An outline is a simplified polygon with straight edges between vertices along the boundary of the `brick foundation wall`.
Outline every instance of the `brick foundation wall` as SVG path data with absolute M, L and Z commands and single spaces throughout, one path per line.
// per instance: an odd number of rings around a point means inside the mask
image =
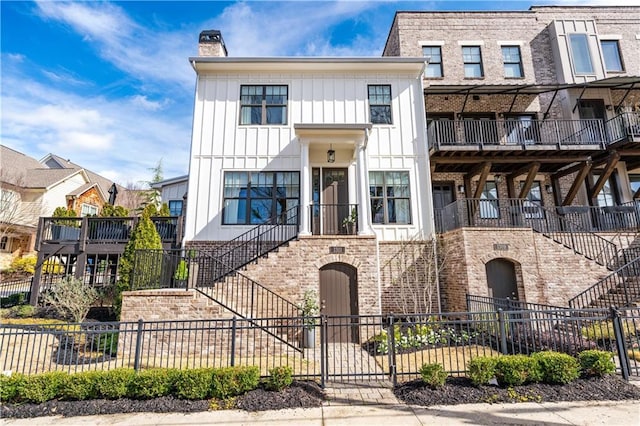
M 566 306 L 569 299 L 608 275 L 610 271 L 583 256 L 574 254 L 571 250 L 539 234 L 527 229 L 465 228 L 443 234 L 444 244 L 448 247 L 444 270 L 441 276 L 441 291 L 443 298 L 443 311 L 466 311 L 465 293 L 489 297 L 485 266 L 490 260 L 500 258 L 510 260 L 516 265 L 519 299 L 527 302 Z M 501 245 L 499 251 L 495 244 Z

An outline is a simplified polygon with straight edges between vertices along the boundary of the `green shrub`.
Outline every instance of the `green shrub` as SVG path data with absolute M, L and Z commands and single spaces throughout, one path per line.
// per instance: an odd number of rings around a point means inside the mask
M 419 371 L 422 377 L 423 382 L 429 385 L 433 389 L 441 387 L 445 384 L 446 379 L 448 375 L 444 369 L 442 365 L 435 363 L 431 364 L 423 364 Z
M 42 273 L 47 274 L 64 274 L 64 267 L 57 258 L 53 258 L 45 261 L 42 266 Z
M 293 371 L 291 367 L 287 366 L 278 366 L 280 367 L 275 367 L 269 370 L 269 376 L 266 383 L 267 389 L 275 391 L 280 391 L 286 388 L 291 385 L 293 381 L 292 377 Z
M 258 367 L 228 367 L 214 370 L 212 377 L 212 388 L 211 395 L 217 398 L 224 399 L 242 394 L 257 387 L 259 383 L 260 373 Z
M 178 398 L 194 400 L 205 399 L 211 396 L 213 371 L 212 369 L 202 368 L 204 369 L 199 369 L 181 370 L 177 372 L 174 383 L 175 390 L 175 394 Z
M 82 279 L 75 278 L 71 276 L 66 276 L 47 292 L 43 293 L 42 297 L 44 305 L 50 305 L 61 318 L 70 319 L 78 323 L 82 322 L 86 317 L 91 307 L 98 297 L 98 292 L 95 287 L 84 283 Z
M 497 358 L 495 366 L 495 373 L 499 386 L 515 386 L 522 385 L 526 383 L 534 383 L 540 381 L 541 375 L 539 367 L 536 359 L 525 355 L 506 355 Z
M 613 359 L 614 354 L 608 351 L 594 350 L 587 350 L 579 353 L 578 358 L 582 371 L 589 376 L 602 376 L 614 373 L 616 368 Z
M 475 386 L 486 385 L 491 379 L 495 377 L 495 367 L 497 358 L 491 357 L 478 357 L 471 359 L 468 365 L 469 369 L 468 377 Z
M 115 369 L 104 372 L 96 377 L 96 388 L 99 396 L 109 399 L 117 399 L 122 398 L 128 395 L 128 389 L 136 374 L 133 369 Z
M 564 384 L 569 383 L 577 379 L 580 374 L 580 366 L 577 359 L 567 354 L 549 351 L 535 353 L 531 356 L 537 361 L 539 367 L 543 382 L 553 384 Z
M 23 385 L 25 379 L 25 375 L 15 373 L 10 376 L 0 375 L 0 401 L 5 402 L 13 402 L 17 400 L 19 395 L 19 390 Z
M 98 397 L 97 382 L 98 382 L 97 378 L 103 372 L 93 371 L 88 371 L 67 375 L 63 380 L 60 393 L 60 397 L 64 399 L 75 400 L 81 400 L 94 399 Z
M 172 390 L 172 381 L 173 377 L 167 369 L 152 369 L 148 370 L 143 370 L 134 375 L 133 379 L 129 385 L 129 391 L 128 396 L 132 398 L 147 399 L 169 395 Z
M 99 352 L 113 356 L 117 355 L 118 336 L 118 332 L 109 332 L 105 333 L 102 333 L 94 337 L 91 343 L 92 349 Z
M 15 293 L 11 295 L 4 297 L 0 298 L 0 307 L 5 308 L 13 307 L 18 308 L 11 313 L 15 317 L 18 312 L 21 312 L 17 310 L 23 306 L 31 306 L 29 305 L 24 305 L 30 296 L 30 292 L 23 292 L 19 293 Z M 35 308 L 31 307 L 32 310 L 35 310 Z
M 62 386 L 68 374 L 60 372 L 50 372 L 37 375 L 29 376 L 25 376 L 24 380 L 20 382 L 18 389 L 18 398 L 20 401 L 36 403 L 42 403 L 57 398 L 60 394 Z

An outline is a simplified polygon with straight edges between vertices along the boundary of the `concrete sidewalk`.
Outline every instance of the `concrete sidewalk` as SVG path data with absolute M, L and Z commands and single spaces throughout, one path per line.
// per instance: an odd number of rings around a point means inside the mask
M 397 425 L 409 426 L 418 425 L 592 425 L 640 426 L 640 401 L 617 401 L 497 404 L 471 404 L 451 406 L 416 407 L 399 402 L 393 393 L 390 382 L 364 382 L 366 383 L 333 384 L 325 389 L 327 398 L 322 407 L 307 409 L 293 409 L 252 413 L 239 410 L 227 410 L 187 414 L 135 413 L 65 418 L 60 416 L 31 419 L 10 419 L 2 421 L 3 425 L 20 426 L 27 425 L 32 426 L 53 424 L 57 426 L 94 425 L 104 426 L 201 425 L 262 425 L 275 426 L 284 425 L 365 426 L 382 425 L 386 426 Z
M 264 425 L 273 426 L 310 425 L 347 426 L 400 425 L 542 425 L 614 425 L 619 426 L 640 424 L 640 404 L 636 401 L 615 402 L 606 401 L 600 402 L 529 403 L 507 404 L 475 404 L 452 406 L 436 406 L 427 408 L 402 405 L 326 405 L 319 408 L 286 410 L 252 413 L 236 410 L 232 410 L 186 414 L 167 414 L 145 413 L 108 415 L 66 418 L 60 417 L 44 417 L 33 419 L 15 419 L 3 420 L 2 424 L 15 426 L 22 425 L 54 425 L 58 426 L 95 425 L 101 426 L 204 425 Z

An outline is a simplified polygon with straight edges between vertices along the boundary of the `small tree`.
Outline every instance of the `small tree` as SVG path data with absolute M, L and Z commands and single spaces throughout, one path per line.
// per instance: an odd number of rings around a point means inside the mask
M 43 294 L 43 303 L 52 307 L 60 317 L 73 320 L 75 322 L 82 322 L 86 317 L 92 304 L 96 301 L 99 296 L 98 290 L 90 285 L 84 284 L 82 280 L 75 278 L 71 276 L 67 276 L 49 290 Z
M 142 212 L 141 216 L 133 230 L 129 241 L 125 247 L 124 253 L 120 260 L 119 269 L 119 277 L 116 286 L 116 292 L 114 306 L 116 313 L 119 318 L 122 302 L 122 292 L 130 290 L 133 276 L 132 276 L 135 259 L 136 250 L 158 250 L 162 249 L 161 239 L 153 223 L 150 218 L 151 214 L 156 211 L 156 206 L 150 203 Z M 160 272 L 156 269 L 159 277 Z M 148 278 L 153 280 L 153 277 Z
M 128 209 L 122 206 L 114 206 L 107 203 L 103 207 L 100 213 L 100 217 L 128 217 L 129 213 Z

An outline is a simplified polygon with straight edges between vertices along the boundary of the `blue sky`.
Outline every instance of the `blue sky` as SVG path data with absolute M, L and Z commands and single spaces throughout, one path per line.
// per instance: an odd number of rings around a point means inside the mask
M 197 55 L 197 35 L 204 29 L 221 29 L 230 56 L 380 56 L 396 10 L 527 10 L 531 4 L 640 4 L 640 0 L 496 1 L 455 2 L 451 1 L 308 1 L 285 2 L 265 1 L 226 2 L 219 1 L 57 2 L 1 1 L 1 143 L 38 159 L 50 152 L 64 157 L 123 185 L 138 184 L 151 178 L 151 170 L 161 159 L 165 178 L 187 174 L 188 168 L 195 75 L 186 58 Z

